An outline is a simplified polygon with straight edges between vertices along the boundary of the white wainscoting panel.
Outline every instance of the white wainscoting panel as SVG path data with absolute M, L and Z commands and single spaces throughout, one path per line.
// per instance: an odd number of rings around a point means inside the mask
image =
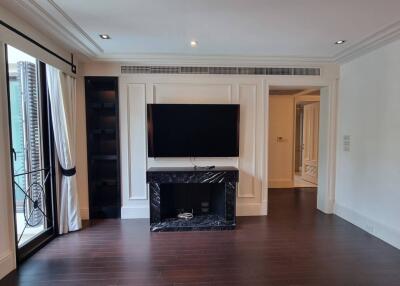
M 239 85 L 240 122 L 240 153 L 239 162 L 240 178 L 237 196 L 240 198 L 254 198 L 255 196 L 254 176 L 256 175 L 256 131 L 257 109 L 257 85 Z
M 122 218 L 148 217 L 149 213 L 148 188 L 146 181 L 146 168 L 153 167 L 168 167 L 201 165 L 232 166 L 238 167 L 240 171 L 237 198 L 237 215 L 265 215 L 267 206 L 262 199 L 266 197 L 267 189 L 263 190 L 263 165 L 265 143 L 264 138 L 264 111 L 264 102 L 263 97 L 267 96 L 264 90 L 264 79 L 259 77 L 239 76 L 216 76 L 148 75 L 131 75 L 120 78 L 120 105 L 120 112 L 121 144 L 121 166 L 123 201 Z M 146 107 L 147 103 L 170 103 L 181 104 L 185 103 L 198 104 L 240 104 L 241 111 L 240 118 L 240 154 L 239 158 L 182 158 L 147 158 Z M 129 172 L 125 172 L 124 168 L 128 168 Z M 129 136 L 126 136 L 123 132 L 127 132 Z
M 163 103 L 186 104 L 224 104 L 232 102 L 232 84 L 216 84 L 208 83 L 210 84 L 200 83 L 177 83 L 165 83 L 163 84 L 159 83 L 153 85 L 153 103 Z
M 129 199 L 134 200 L 146 200 L 148 196 L 147 195 L 146 172 L 147 166 L 147 142 L 146 138 L 147 134 L 146 119 L 146 88 L 145 84 L 128 84 L 128 91 L 127 103 L 128 107 L 128 129 L 129 137 L 128 152 L 130 176 L 129 191 Z

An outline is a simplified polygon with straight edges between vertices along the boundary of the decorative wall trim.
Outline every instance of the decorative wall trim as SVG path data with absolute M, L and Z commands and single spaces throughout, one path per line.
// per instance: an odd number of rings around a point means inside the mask
M 139 175 L 146 176 L 147 162 L 147 151 L 139 155 L 136 151 L 136 148 L 140 148 L 142 143 L 146 147 L 146 130 L 147 132 L 145 120 L 143 123 L 140 130 L 142 136 L 136 138 L 134 129 L 135 127 L 135 114 L 142 112 L 146 113 L 146 88 L 145 84 L 128 84 L 128 94 L 127 98 L 128 114 L 128 145 L 129 179 L 129 200 L 148 200 L 148 191 L 146 183 L 136 180 Z M 139 131 L 135 131 L 137 135 Z
M 305 66 L 318 67 L 328 64 L 334 63 L 333 58 L 325 57 L 307 57 L 291 56 L 287 57 L 281 56 L 269 56 L 239 55 L 213 55 L 209 54 L 199 55 L 195 55 L 166 53 L 155 53 L 151 54 L 141 53 L 131 53 L 127 54 L 107 54 L 99 55 L 92 60 L 99 62 L 109 62 L 130 63 L 133 65 L 147 66 L 148 65 L 159 65 L 166 66 L 170 65 L 185 66 L 200 66 L 204 67 L 211 66 L 223 66 L 260 67 L 269 66 L 274 67 L 278 66 L 291 67 L 301 67 Z
M 25 1 L 21 0 L 15 0 L 19 5 L 26 10 L 41 19 L 42 23 L 46 25 L 47 29 L 51 30 L 55 34 L 59 36 L 60 32 L 63 36 L 58 39 L 68 46 L 72 47 L 73 46 L 78 47 L 80 52 L 85 55 L 90 57 L 94 57 L 99 53 L 103 53 L 103 49 L 75 22 L 52 0 L 48 0 L 45 2 L 40 4 L 36 1 L 32 0 Z M 72 41 L 73 45 L 70 45 Z
M 56 9 L 59 13 L 61 15 L 87 40 L 88 41 L 100 52 L 103 52 L 103 50 L 78 24 L 74 21 L 73 20 L 66 12 L 62 10 L 60 6 L 59 6 L 52 0 L 47 0 L 48 3 Z M 30 0 L 31 2 L 33 1 L 31 0 Z
M 210 67 L 200 66 L 147 66 L 125 65 L 121 65 L 121 74 L 210 74 L 217 75 L 221 74 L 232 75 L 263 75 L 308 76 L 321 76 L 321 68 L 305 67 L 234 67 L 214 66 Z
M 128 91 L 127 86 L 131 84 L 146 84 L 146 102 L 151 103 L 159 100 L 158 96 L 163 94 L 162 90 L 155 89 L 155 85 L 159 86 L 168 85 L 232 85 L 232 103 L 239 103 L 238 85 L 256 84 L 260 96 L 257 99 L 257 139 L 256 168 L 257 172 L 254 174 L 255 198 L 237 198 L 238 210 L 237 215 L 267 215 L 268 183 L 268 173 L 267 169 L 268 149 L 268 100 L 270 87 L 311 87 L 324 89 L 321 96 L 325 96 L 326 112 L 326 119 L 328 127 L 323 135 L 325 142 L 329 142 L 334 138 L 331 134 L 336 132 L 330 124 L 337 114 L 335 102 L 338 71 L 336 65 L 334 67 L 328 67 L 320 77 L 312 76 L 306 77 L 274 76 L 268 77 L 246 76 L 227 76 L 223 75 L 215 76 L 181 75 L 139 74 L 133 75 L 127 74 L 120 77 L 120 106 L 121 150 L 128 150 L 127 128 L 127 115 L 128 111 L 127 102 Z M 335 141 L 330 144 L 326 143 L 324 148 L 320 148 L 322 161 L 322 166 L 329 165 L 329 169 L 325 168 L 320 172 L 324 175 L 320 180 L 320 185 L 318 195 L 318 208 L 327 213 L 332 213 L 330 197 L 334 197 L 334 185 L 329 182 L 335 181 L 335 170 L 333 162 L 327 162 L 335 157 L 336 148 Z M 121 179 L 123 194 L 123 218 L 144 217 L 140 215 L 149 211 L 148 200 L 129 200 L 129 164 L 126 156 L 121 156 Z M 191 166 L 190 160 L 171 158 L 155 160 L 150 157 L 147 161 L 148 167 L 177 166 Z M 199 165 L 208 165 L 225 166 L 230 165 L 239 167 L 237 159 L 229 158 L 223 159 L 205 158 L 198 161 Z M 249 162 L 253 157 L 249 155 Z M 144 176 L 139 176 L 142 181 Z M 174 95 L 180 95 L 176 91 Z M 170 89 L 169 94 L 173 94 Z M 253 102 L 249 102 L 251 107 Z M 253 170 L 250 165 L 249 170 Z M 135 136 L 142 137 L 140 134 Z
M 335 203 L 334 213 L 345 220 L 351 223 L 367 232 L 376 237 L 386 242 L 399 249 L 400 249 L 400 231 L 383 224 L 352 210 L 345 206 Z
M 362 40 L 350 46 L 341 52 L 335 55 L 334 58 L 335 62 L 340 63 L 345 63 L 350 61 L 361 56 L 379 48 L 396 40 L 400 39 L 400 20 L 368 36 Z
M 238 163 L 243 177 L 244 171 L 248 171 L 252 174 L 251 179 L 251 187 L 247 186 L 245 192 L 243 187 L 238 187 L 237 198 L 255 198 L 255 178 L 253 177 L 257 175 L 257 162 L 256 158 L 257 148 L 257 117 L 258 113 L 257 110 L 258 96 L 257 84 L 242 84 L 238 83 L 238 91 L 239 103 L 242 107 L 241 108 L 241 114 L 245 109 L 246 101 L 252 100 L 248 106 L 252 109 L 246 111 L 252 114 L 251 119 L 252 119 L 250 128 L 243 128 L 246 129 L 250 129 L 251 135 L 249 136 L 242 136 L 243 140 L 251 138 L 251 163 L 250 170 L 246 169 L 243 165 L 243 157 L 239 157 Z M 253 91 L 251 94 L 244 94 L 244 89 L 249 88 Z M 243 116 L 241 116 L 241 124 L 245 124 Z M 248 144 L 241 144 L 246 145 L 240 147 L 246 148 Z M 239 181 L 239 185 L 242 185 L 241 181 Z M 240 129 L 242 133 L 243 132 L 241 127 Z M 243 98 L 245 100 L 242 102 Z M 252 97 L 252 99 L 248 98 Z
M 135 53 L 127 54 L 105 54 L 102 49 L 91 36 L 86 33 L 54 0 L 41 1 L 29 0 L 15 0 L 18 4 L 29 12 L 39 17 L 42 23 L 49 25 L 47 28 L 56 34 L 62 33 L 63 37 L 58 38 L 66 45 L 71 46 L 71 41 L 78 46 L 80 52 L 90 57 L 92 61 L 115 62 L 133 62 L 143 64 L 160 64 L 183 63 L 187 64 L 202 63 L 218 63 L 231 64 L 235 63 L 252 64 L 258 66 L 263 63 L 285 63 L 290 64 L 295 62 L 301 65 L 301 63 L 325 64 L 334 63 L 344 63 L 349 61 L 400 38 L 400 21 L 394 23 L 368 36 L 362 40 L 352 45 L 333 56 L 319 57 L 312 57 L 290 56 L 283 57 L 275 56 L 251 56 L 235 55 L 231 56 L 211 55 L 198 56 L 169 54 L 139 54 Z

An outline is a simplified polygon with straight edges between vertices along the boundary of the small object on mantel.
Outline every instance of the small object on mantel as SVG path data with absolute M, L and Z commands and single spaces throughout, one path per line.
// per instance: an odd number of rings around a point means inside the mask
M 192 219 L 194 215 L 193 214 L 193 208 L 191 213 L 189 212 L 180 212 L 177 216 L 178 218 L 188 220 Z

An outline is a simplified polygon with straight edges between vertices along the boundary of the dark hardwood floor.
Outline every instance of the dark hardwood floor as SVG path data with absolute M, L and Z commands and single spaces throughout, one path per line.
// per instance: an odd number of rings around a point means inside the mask
M 338 217 L 331 215 L 324 215 L 316 210 L 316 193 L 314 189 L 292 190 L 273 189 L 269 193 L 269 217 L 239 217 L 237 230 L 231 231 L 150 233 L 148 220 L 101 220 L 93 222 L 82 231 L 57 238 L 20 266 L 19 270 L 14 272 L 1 281 L 0 285 L 24 285 L 28 286 L 45 285 L 86 285 L 265 285 L 384 285 L 400 285 L 400 251 L 394 248 Z

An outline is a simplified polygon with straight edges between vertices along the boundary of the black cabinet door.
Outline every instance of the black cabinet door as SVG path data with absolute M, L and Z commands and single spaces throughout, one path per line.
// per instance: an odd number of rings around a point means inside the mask
M 121 207 L 119 147 L 119 137 L 118 96 L 118 77 L 85 77 L 86 105 L 87 135 L 88 168 L 89 204 L 89 213 L 91 219 L 102 218 L 120 218 L 121 214 Z

